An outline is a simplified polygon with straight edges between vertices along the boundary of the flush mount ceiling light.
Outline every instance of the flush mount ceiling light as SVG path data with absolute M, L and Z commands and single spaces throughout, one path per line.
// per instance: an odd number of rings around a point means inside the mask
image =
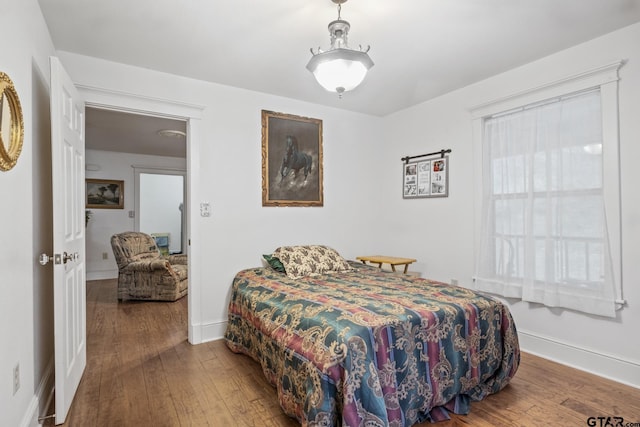
M 338 93 L 340 99 L 343 93 L 354 89 L 363 81 L 368 71 L 374 64 L 368 54 L 370 46 L 363 50 L 361 45 L 359 50 L 349 48 L 348 43 L 349 22 L 341 19 L 341 5 L 348 0 L 330 0 L 338 6 L 338 19 L 330 22 L 328 26 L 331 45 L 328 51 L 324 51 L 319 48 L 316 53 L 311 48 L 312 57 L 306 66 L 308 70 L 312 72 L 320 85 L 329 91 Z
M 165 129 L 157 131 L 158 135 L 165 137 L 172 138 L 184 138 L 186 135 L 186 133 L 178 130 L 166 129 Z

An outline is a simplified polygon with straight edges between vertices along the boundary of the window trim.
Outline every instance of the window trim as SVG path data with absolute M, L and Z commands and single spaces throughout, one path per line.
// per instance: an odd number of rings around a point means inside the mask
M 615 294 L 616 310 L 626 305 L 623 295 L 622 270 L 622 250 L 619 139 L 619 124 L 618 91 L 619 71 L 626 61 L 620 60 L 535 87 L 471 107 L 473 152 L 474 174 L 474 208 L 475 212 L 474 227 L 474 246 L 476 254 L 480 240 L 482 221 L 483 177 L 482 163 L 483 144 L 482 140 L 484 121 L 491 116 L 557 97 L 561 97 L 584 90 L 599 88 L 601 96 L 603 143 L 602 159 L 603 165 L 603 195 L 607 210 L 606 221 L 609 232 L 610 255 L 612 259 L 612 273 L 615 286 Z

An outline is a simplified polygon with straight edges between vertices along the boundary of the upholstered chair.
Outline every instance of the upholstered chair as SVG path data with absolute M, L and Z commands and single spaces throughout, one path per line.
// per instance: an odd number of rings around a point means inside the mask
M 175 301 L 187 294 L 188 278 L 187 255 L 173 255 L 165 256 L 161 255 L 154 239 L 148 234 L 137 232 L 125 232 L 111 236 L 111 246 L 119 269 L 118 282 L 118 299 Z

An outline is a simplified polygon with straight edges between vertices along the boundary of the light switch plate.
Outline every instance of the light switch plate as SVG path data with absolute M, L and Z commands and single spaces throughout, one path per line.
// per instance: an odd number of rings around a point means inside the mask
M 211 215 L 211 204 L 208 202 L 201 202 L 200 204 L 200 208 L 201 216 L 204 217 L 210 217 Z

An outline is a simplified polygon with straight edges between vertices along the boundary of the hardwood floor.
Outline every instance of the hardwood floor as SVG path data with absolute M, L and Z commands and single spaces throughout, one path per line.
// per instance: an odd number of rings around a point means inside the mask
M 278 404 L 275 390 L 264 378 L 260 366 L 248 357 L 231 353 L 222 340 L 193 346 L 187 342 L 187 298 L 174 303 L 152 302 L 117 302 L 115 279 L 87 282 L 87 368 L 64 426 L 257 426 L 299 426 L 297 422 L 283 414 Z M 613 382 L 524 353 L 518 373 L 512 383 L 499 393 L 471 405 L 471 413 L 466 416 L 453 415 L 451 420 L 435 424 L 440 427 L 463 426 L 600 426 L 600 419 L 588 424 L 589 417 L 623 417 L 625 427 L 640 427 L 640 390 Z M 432 425 L 424 422 L 421 427 Z

